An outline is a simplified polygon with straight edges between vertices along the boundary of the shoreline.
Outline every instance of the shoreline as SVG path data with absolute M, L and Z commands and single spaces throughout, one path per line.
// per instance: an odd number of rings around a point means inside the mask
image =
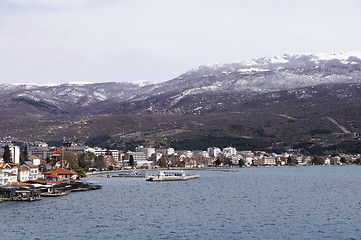
M 355 166 L 359 166 L 357 165 L 348 165 L 344 164 L 346 165 L 287 165 L 279 166 L 281 165 L 271 166 L 253 166 L 241 167 L 237 166 L 229 167 L 194 167 L 190 168 L 178 167 L 160 168 L 146 169 L 138 169 L 124 170 L 126 169 L 118 170 L 107 170 L 101 171 L 87 172 L 87 177 L 90 177 L 96 175 L 105 175 L 111 173 L 116 173 L 134 171 L 142 171 L 146 172 L 150 171 L 169 170 L 187 170 L 208 171 L 210 170 L 215 171 L 223 171 L 231 169 L 235 169 L 240 170 L 238 169 L 257 168 L 264 168 L 285 167 L 334 167 Z

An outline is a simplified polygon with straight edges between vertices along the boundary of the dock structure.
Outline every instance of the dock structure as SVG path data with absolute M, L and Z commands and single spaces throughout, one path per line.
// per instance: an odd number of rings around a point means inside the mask
M 19 183 L 11 185 L 0 185 L 0 202 L 5 201 L 32 201 L 41 200 L 41 197 L 53 197 L 62 196 L 68 194 L 69 192 L 84 191 L 100 189 L 103 187 L 101 185 L 79 180 L 69 179 L 61 182 L 52 183 L 48 183 L 44 181 L 33 180 L 29 181 L 31 183 Z
M 39 200 L 41 199 L 40 194 L 40 190 L 38 189 L 21 187 L 19 186 L 1 186 L 0 189 L 0 199 L 3 201 L 34 201 Z

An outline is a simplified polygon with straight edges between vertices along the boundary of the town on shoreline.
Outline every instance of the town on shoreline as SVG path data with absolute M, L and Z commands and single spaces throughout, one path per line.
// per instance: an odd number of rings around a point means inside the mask
M 221 149 L 217 147 L 209 147 L 205 150 L 176 150 L 172 147 L 168 146 L 161 146 L 157 147 L 149 146 L 137 146 L 133 151 L 125 150 L 106 149 L 98 147 L 91 147 L 74 143 L 64 142 L 63 146 L 53 147 L 44 142 L 35 142 L 28 145 L 22 149 L 11 142 L 1 141 L 0 146 L 0 185 L 15 182 L 23 182 L 29 180 L 45 180 L 58 181 L 64 178 L 68 179 L 69 177 L 73 179 L 84 177 L 89 173 L 93 171 L 167 168 L 183 168 L 188 169 L 195 168 L 220 167 L 283 166 L 334 165 L 361 164 L 360 154 L 343 154 L 323 156 L 312 156 L 304 155 L 291 149 L 286 152 L 280 154 L 263 151 L 239 151 L 233 147 L 228 147 Z M 17 166 L 19 171 L 12 171 L 13 166 Z M 65 169 L 61 172 L 56 172 L 58 169 Z
M 228 147 L 221 149 L 217 147 L 210 147 L 205 150 L 198 150 L 194 151 L 186 150 L 177 151 L 169 146 L 161 146 L 156 148 L 152 146 L 137 146 L 134 151 L 126 150 L 122 151 L 97 147 L 90 147 L 73 143 L 65 142 L 59 147 L 50 146 L 44 142 L 35 142 L 22 149 L 11 142 L 1 141 L 0 146 L 0 201 L 4 200 L 27 201 L 38 200 L 42 196 L 61 196 L 73 191 L 98 189 L 102 187 L 79 179 L 100 172 L 107 172 L 128 171 L 138 169 L 159 169 L 163 168 L 172 169 L 200 169 L 236 167 L 283 166 L 337 165 L 361 164 L 360 154 L 341 154 L 333 156 L 309 156 L 301 154 L 291 149 L 281 154 L 271 153 L 264 151 L 238 151 L 233 147 Z

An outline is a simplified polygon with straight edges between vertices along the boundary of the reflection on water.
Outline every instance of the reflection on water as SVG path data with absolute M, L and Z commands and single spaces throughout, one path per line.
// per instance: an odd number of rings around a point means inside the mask
M 193 172 L 201 175 L 199 179 L 175 182 L 146 182 L 144 178 L 90 178 L 104 186 L 101 190 L 74 193 L 56 198 L 46 198 L 37 202 L 9 202 L 0 204 L 1 213 L 0 228 L 4 239 L 138 239 L 318 239 L 358 239 L 361 235 L 361 219 L 360 215 L 361 203 L 361 167 L 355 166 L 345 167 L 290 167 L 250 168 L 242 169 L 238 172 L 204 171 Z

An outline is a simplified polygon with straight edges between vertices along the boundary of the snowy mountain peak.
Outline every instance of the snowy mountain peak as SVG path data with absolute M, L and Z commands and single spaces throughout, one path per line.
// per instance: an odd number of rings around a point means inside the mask
M 286 54 L 269 58 L 262 58 L 246 61 L 226 64 L 204 65 L 189 71 L 172 80 L 156 84 L 147 82 L 124 82 L 118 83 L 114 82 L 104 83 L 78 83 L 62 84 L 54 86 L 24 85 L 3 85 L 0 89 L 0 97 L 5 95 L 14 101 L 30 102 L 35 101 L 53 105 L 60 109 L 78 108 L 106 101 L 114 101 L 118 102 L 129 101 L 141 103 L 147 99 L 152 99 L 152 104 L 167 101 L 175 104 L 187 97 L 205 94 L 223 93 L 228 94 L 254 94 L 279 91 L 319 85 L 320 84 L 349 83 L 361 83 L 361 51 L 350 51 L 349 52 L 304 54 Z M 170 99 L 164 100 L 166 96 Z
M 320 63 L 320 61 L 324 61 L 339 60 L 343 64 L 358 64 L 359 61 L 356 59 L 361 59 L 361 51 L 352 50 L 354 51 L 349 51 L 333 53 L 311 53 L 289 54 L 278 55 L 273 57 L 267 57 L 256 59 L 247 60 L 234 63 L 220 64 L 208 65 L 202 65 L 196 68 L 192 69 L 183 75 L 187 75 L 197 73 L 206 75 L 210 71 L 222 71 L 222 73 L 229 73 L 229 71 L 247 72 L 251 72 L 255 69 L 261 69 L 261 71 L 271 70 L 290 67 L 292 68 L 297 67 L 301 67 L 309 64 L 312 65 Z
M 154 83 L 147 81 L 134 81 L 132 82 L 128 82 L 135 85 L 138 85 L 139 87 L 143 87 L 151 85 L 155 84 Z
M 349 59 L 351 57 L 355 57 L 361 59 L 361 51 L 357 51 L 353 50 L 353 51 L 340 52 L 334 53 L 317 53 L 312 55 L 316 57 L 320 60 L 331 60 L 335 59 L 340 60 L 340 61 Z

